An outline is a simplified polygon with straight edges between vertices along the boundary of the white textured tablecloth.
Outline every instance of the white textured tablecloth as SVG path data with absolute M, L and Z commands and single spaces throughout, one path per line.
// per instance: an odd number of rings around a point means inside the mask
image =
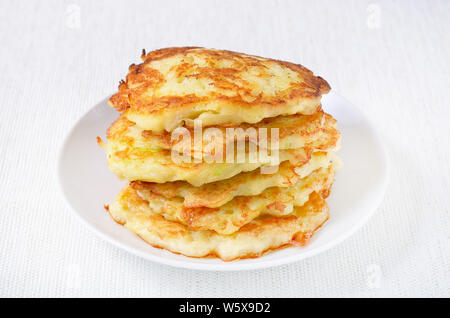
M 0 1 L 0 178 L 0 296 L 186 296 L 235 297 L 378 296 L 450 296 L 450 107 L 448 98 L 450 69 L 450 1 L 165 1 Z M 140 50 L 185 45 L 223 48 L 302 63 L 328 80 L 333 89 L 362 109 L 378 128 L 387 148 L 391 164 L 391 177 L 387 194 L 376 215 L 356 234 L 342 244 L 318 256 L 293 264 L 265 270 L 233 273 L 202 272 L 170 268 L 141 259 L 100 240 L 74 217 L 58 191 L 56 172 L 57 153 L 63 138 L 77 119 L 93 105 L 112 93 L 132 62 L 139 62 Z

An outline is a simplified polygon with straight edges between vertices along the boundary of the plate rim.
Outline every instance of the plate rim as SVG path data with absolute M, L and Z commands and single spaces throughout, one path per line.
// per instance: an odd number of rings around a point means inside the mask
M 336 238 L 321 246 L 301 254 L 286 256 L 280 259 L 267 260 L 256 263 L 241 263 L 237 260 L 228 262 L 224 261 L 218 264 L 194 263 L 181 260 L 171 259 L 146 253 L 124 243 L 104 233 L 91 224 L 79 214 L 66 195 L 63 184 L 62 175 L 62 166 L 63 156 L 69 140 L 78 125 L 88 114 L 93 109 L 106 99 L 102 99 L 87 110 L 77 119 L 63 139 L 59 147 L 57 159 L 57 171 L 58 189 L 66 204 L 79 221 L 86 226 L 99 237 L 113 245 L 130 253 L 152 262 L 166 265 L 177 268 L 206 271 L 224 271 L 228 272 L 239 271 L 246 271 L 274 267 L 288 264 L 300 261 L 322 253 L 340 244 L 348 238 L 352 236 L 373 216 L 381 204 L 385 196 L 390 177 L 390 163 L 385 146 L 373 124 L 363 111 L 338 93 L 331 91 L 328 96 L 334 96 L 344 101 L 351 106 L 352 110 L 357 111 L 366 123 L 380 149 L 384 173 L 380 180 L 380 189 L 378 197 L 373 202 L 369 211 L 359 221 L 354 224 L 350 230 L 344 232 Z M 260 259 L 264 258 L 263 254 Z M 148 244 L 152 248 L 156 248 Z

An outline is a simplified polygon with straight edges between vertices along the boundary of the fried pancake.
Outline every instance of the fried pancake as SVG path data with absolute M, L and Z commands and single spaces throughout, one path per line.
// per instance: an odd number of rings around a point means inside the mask
M 227 179 L 242 172 L 251 171 L 261 167 L 273 165 L 270 157 L 259 156 L 256 161 L 251 161 L 248 152 L 244 161 L 240 163 L 236 161 L 232 163 L 223 162 L 223 163 L 214 162 L 210 163 L 203 161 L 199 163 L 190 162 L 175 162 L 172 158 L 170 150 L 153 149 L 148 143 L 145 147 L 140 147 L 134 144 L 134 140 L 131 139 L 126 143 L 109 138 L 106 144 L 98 137 L 98 144 L 105 149 L 107 156 L 107 162 L 109 169 L 120 178 L 132 181 L 137 180 L 160 183 L 174 181 L 183 180 L 188 182 L 195 186 L 200 186 L 206 183 Z M 279 151 L 279 163 L 289 160 L 293 165 L 298 165 L 306 163 L 310 160 L 313 150 L 309 148 L 302 148 L 298 149 L 285 149 Z M 331 151 L 338 145 L 339 137 L 334 135 L 324 135 L 320 142 L 319 148 L 327 151 Z
M 261 215 L 285 216 L 292 213 L 295 206 L 302 206 L 308 199 L 309 195 L 313 192 L 320 192 L 327 193 L 333 182 L 335 169 L 331 164 L 330 167 L 318 169 L 299 181 L 294 186 L 282 188 L 278 187 L 272 187 L 265 190 L 259 194 L 254 196 L 240 196 L 236 197 L 224 205 L 216 208 L 198 207 L 200 208 L 187 208 L 183 206 L 183 199 L 180 197 L 169 198 L 156 194 L 141 186 L 136 188 L 133 184 L 131 187 L 136 189 L 139 195 L 148 202 L 149 211 L 155 214 L 160 214 L 168 220 L 172 220 L 186 225 L 190 228 L 196 230 L 213 230 L 220 234 L 229 234 L 233 233 L 243 226 Z
M 183 151 L 183 145 L 190 147 L 192 157 L 200 158 L 209 154 L 213 155 L 226 153 L 227 145 L 237 142 L 248 141 L 258 144 L 258 136 L 261 140 L 262 136 L 257 134 L 260 128 L 264 128 L 267 130 L 266 143 L 267 149 L 271 149 L 271 134 L 272 128 L 278 128 L 278 145 L 279 149 L 293 149 L 307 147 L 318 149 L 330 147 L 323 143 L 322 136 L 334 136 L 329 138 L 331 143 L 335 143 L 335 139 L 339 138 L 339 133 L 336 127 L 336 120 L 331 116 L 321 111 L 311 115 L 301 115 L 297 114 L 288 116 L 282 116 L 266 119 L 253 125 L 245 124 L 213 127 L 218 131 L 219 138 L 208 138 L 206 132 L 208 127 L 203 128 L 202 142 L 198 146 L 194 141 L 194 129 L 188 126 L 185 133 L 191 138 L 186 138 L 187 143 L 183 143 L 184 139 L 180 138 L 172 140 L 171 134 L 165 131 L 160 133 L 155 133 L 151 131 L 142 129 L 122 115 L 108 128 L 107 135 L 108 140 L 127 144 L 131 147 L 150 148 L 154 151 L 161 149 Z M 234 135 L 227 139 L 227 128 L 242 128 L 242 133 Z M 255 129 L 246 134 L 249 128 Z M 261 142 L 259 146 L 264 146 Z M 220 153 L 215 151 L 219 149 Z
M 109 102 L 111 106 L 124 113 L 127 118 L 142 128 L 153 132 L 170 131 L 185 121 L 200 119 L 205 126 L 229 123 L 239 124 L 243 122 L 256 123 L 265 118 L 299 113 L 309 115 L 319 110 L 321 95 L 329 92 L 330 88 L 327 82 L 301 65 L 228 51 L 188 47 L 162 49 L 142 54 L 143 63 L 130 66 L 126 80 L 120 83 L 118 92 L 110 98 Z
M 131 186 L 139 191 L 150 191 L 158 195 L 168 198 L 180 197 L 184 198 L 183 206 L 187 208 L 206 207 L 213 208 L 221 206 L 238 196 L 251 196 L 259 194 L 268 188 L 273 187 L 290 187 L 296 185 L 299 180 L 307 176 L 312 172 L 318 169 L 329 166 L 331 161 L 336 163 L 340 161 L 334 153 L 319 152 L 315 152 L 309 162 L 303 165 L 297 166 L 292 164 L 288 161 L 281 163 L 277 172 L 273 174 L 261 174 L 259 170 L 241 173 L 231 178 L 211 183 L 205 184 L 199 187 L 195 187 L 186 182 L 181 181 L 164 183 L 154 183 L 138 181 L 132 182 Z
M 168 220 L 160 215 L 149 213 L 148 202 L 142 199 L 132 187 L 126 187 L 119 194 L 116 200 L 109 208 L 110 214 L 116 222 L 123 225 L 153 246 L 166 249 L 172 252 L 192 257 L 206 257 L 213 256 L 229 262 L 234 259 L 259 257 L 267 251 L 291 245 L 303 246 L 307 243 L 314 233 L 328 218 L 328 207 L 324 199 L 318 193 L 312 193 L 307 203 L 300 207 L 296 207 L 293 213 L 284 217 L 264 216 L 260 217 L 247 224 L 238 231 L 230 235 L 220 235 L 213 231 L 203 230 L 195 231 L 182 224 Z
M 200 186 L 204 184 L 230 178 L 240 173 L 254 170 L 258 168 L 273 165 L 270 157 L 259 157 L 256 162 L 249 160 L 249 152 L 247 152 L 244 162 L 224 163 L 203 161 L 198 163 L 192 162 L 175 162 L 172 158 L 170 150 L 162 149 L 144 141 L 139 134 L 132 136 L 126 134 L 128 128 L 108 133 L 108 142 L 104 143 L 99 137 L 98 141 L 107 153 L 107 162 L 109 169 L 120 178 L 132 181 L 137 180 L 160 183 L 176 181 L 186 181 L 195 186 Z M 280 149 L 279 154 L 279 163 L 289 160 L 294 165 L 306 164 L 315 150 L 328 151 L 336 150 L 339 146 L 339 134 L 335 128 L 323 130 L 317 139 L 308 147 L 295 149 Z

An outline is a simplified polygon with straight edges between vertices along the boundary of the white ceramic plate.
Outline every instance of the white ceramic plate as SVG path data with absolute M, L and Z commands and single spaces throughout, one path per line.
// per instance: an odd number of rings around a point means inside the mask
M 125 228 L 115 223 L 102 207 L 112 202 L 125 183 L 117 179 L 107 168 L 105 154 L 96 142 L 96 136 L 104 137 L 106 129 L 118 117 L 118 113 L 109 107 L 106 100 L 96 105 L 75 124 L 61 148 L 58 170 L 60 186 L 67 201 L 76 215 L 97 234 L 113 244 L 130 252 L 152 261 L 178 267 L 193 269 L 230 271 L 256 269 L 280 265 L 301 260 L 324 251 L 341 242 L 351 235 L 367 221 L 377 208 L 383 197 L 387 185 L 388 175 L 387 159 L 380 140 L 373 127 L 359 110 L 337 94 L 331 93 L 322 98 L 325 111 L 336 117 L 342 136 L 342 147 L 338 154 L 343 162 L 343 167 L 338 172 L 328 201 L 330 208 L 330 219 L 314 236 L 307 247 L 293 247 L 273 252 L 256 259 L 237 260 L 228 263 L 217 259 L 196 259 L 173 254 L 165 250 L 154 248 Z

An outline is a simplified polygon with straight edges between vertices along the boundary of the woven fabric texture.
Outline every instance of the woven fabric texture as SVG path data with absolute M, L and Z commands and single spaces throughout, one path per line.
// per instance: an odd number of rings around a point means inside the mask
M 450 109 L 447 95 L 450 75 L 450 1 L 259 1 L 27 1 L 0 1 L 0 94 L 1 98 L 0 131 L 0 174 L 2 182 L 0 189 L 0 297 L 79 297 L 83 296 L 204 297 L 265 297 L 360 296 L 365 297 L 450 296 Z M 205 272 L 177 269 L 153 263 L 127 253 L 99 239 L 75 218 L 58 190 L 56 168 L 59 147 L 71 127 L 82 114 L 114 91 L 130 63 L 139 62 L 140 50 L 185 45 L 221 48 L 301 63 L 327 79 L 334 90 L 362 109 L 379 130 L 387 149 L 391 165 L 390 184 L 385 198 L 374 217 L 350 239 L 325 253 L 297 263 L 264 270 L 230 273 Z

